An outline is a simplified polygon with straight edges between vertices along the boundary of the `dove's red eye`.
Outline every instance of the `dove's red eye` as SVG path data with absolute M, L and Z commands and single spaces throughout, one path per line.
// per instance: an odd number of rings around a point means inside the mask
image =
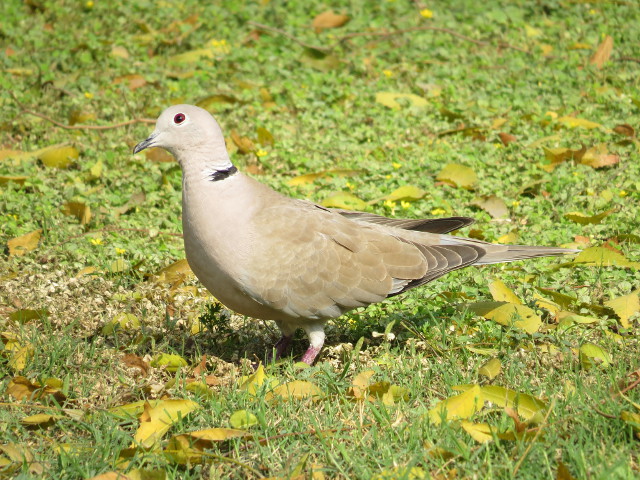
M 174 119 L 174 123 L 176 124 L 180 124 L 184 122 L 186 118 L 184 114 L 180 113 L 179 113 L 175 115 Z

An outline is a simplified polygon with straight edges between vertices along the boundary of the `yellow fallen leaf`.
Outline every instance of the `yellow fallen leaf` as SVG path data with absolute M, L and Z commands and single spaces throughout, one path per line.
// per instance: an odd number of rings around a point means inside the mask
M 489 442 L 493 440 L 493 428 L 489 424 L 485 423 L 476 423 L 465 420 L 463 420 L 460 425 L 473 439 L 480 443 L 485 443 Z
M 265 396 L 265 400 L 280 399 L 286 400 L 293 399 L 299 399 L 310 398 L 317 399 L 323 395 L 323 392 L 314 384 L 308 381 L 300 380 L 294 380 L 280 385 L 275 388 Z
M 339 208 L 353 210 L 365 210 L 368 204 L 350 192 L 340 192 L 331 195 L 324 199 L 320 204 L 326 207 Z
M 501 361 L 497 358 L 493 358 L 481 366 L 478 372 L 481 375 L 486 376 L 489 380 L 493 380 L 501 371 Z
M 187 279 L 193 276 L 193 273 L 186 259 L 181 259 L 163 268 L 156 273 L 156 281 L 159 283 L 163 283 L 174 284 L 178 282 L 182 282 Z
M 634 262 L 630 261 L 622 254 L 603 247 L 590 247 L 583 250 L 573 260 L 573 264 L 581 264 L 599 266 L 616 266 L 636 269 L 640 268 L 640 262 Z
M 564 116 L 557 119 L 557 122 L 569 128 L 576 128 L 578 127 L 586 129 L 593 129 L 597 128 L 602 127 L 602 125 L 585 119 L 567 116 Z
M 287 183 L 291 186 L 295 186 L 309 184 L 314 182 L 318 179 L 325 178 L 330 178 L 334 176 L 343 177 L 348 177 L 357 175 L 363 172 L 363 170 L 341 169 L 333 169 L 319 172 L 300 175 L 291 179 Z
M 620 319 L 621 325 L 625 328 L 629 328 L 630 324 L 629 319 L 640 312 L 640 300 L 638 291 L 637 290 L 629 294 L 616 298 L 603 303 L 612 309 Z
M 7 243 L 9 250 L 9 256 L 22 256 L 31 251 L 37 248 L 42 233 L 42 229 L 38 229 L 24 235 L 10 239 Z
M 429 419 L 436 424 L 440 424 L 443 418 L 446 420 L 458 419 L 462 418 L 465 419 L 470 417 L 482 408 L 484 402 L 481 395 L 481 391 L 479 385 L 474 385 L 463 393 L 458 395 L 453 396 L 440 402 L 428 412 Z
M 508 302 L 516 304 L 522 304 L 521 300 L 517 296 L 515 293 L 500 280 L 495 280 L 489 284 L 489 289 L 492 296 L 495 301 L 500 302 Z
M 457 187 L 468 189 L 472 189 L 477 182 L 477 176 L 471 168 L 463 165 L 455 164 L 447 164 L 436 177 L 436 180 L 444 182 Z
M 12 176 L 0 175 L 0 185 L 6 184 L 7 183 L 12 182 L 16 183 L 20 185 L 23 185 L 28 178 L 27 176 Z
M 579 212 L 571 212 L 564 214 L 564 217 L 570 220 L 583 225 L 590 224 L 596 224 L 600 223 L 603 219 L 612 213 L 616 211 L 616 208 L 613 208 L 606 211 L 593 215 L 586 215 Z
M 412 107 L 423 108 L 429 105 L 428 101 L 422 97 L 414 94 L 390 92 L 377 92 L 375 96 L 375 101 L 391 109 L 398 110 L 402 108 L 402 104 L 397 101 L 401 99 L 407 100 Z
M 149 403 L 145 403 L 144 410 L 140 417 L 140 424 L 134 436 L 134 446 L 140 445 L 144 448 L 151 448 L 160 440 L 173 424 L 177 422 L 196 409 L 200 408 L 196 402 L 186 399 L 171 399 L 159 401 L 153 408 Z
M 63 146 L 52 149 L 49 149 L 41 153 L 38 157 L 45 167 L 64 169 L 69 167 L 79 156 L 79 152 L 74 146 Z
M 537 332 L 542 324 L 541 317 L 528 307 L 524 305 L 505 302 L 478 302 L 466 305 L 471 311 L 483 317 L 494 321 L 505 326 L 512 326 L 521 329 L 530 334 Z
M 91 210 L 89 206 L 84 203 L 80 202 L 67 202 L 63 205 L 62 210 L 65 215 L 73 216 L 77 218 L 81 225 L 85 225 L 89 223 L 91 219 Z
M 593 343 L 588 342 L 581 345 L 579 349 L 579 358 L 583 369 L 587 370 L 597 365 L 604 367 L 606 367 L 610 365 L 612 361 L 611 355 L 603 348 Z

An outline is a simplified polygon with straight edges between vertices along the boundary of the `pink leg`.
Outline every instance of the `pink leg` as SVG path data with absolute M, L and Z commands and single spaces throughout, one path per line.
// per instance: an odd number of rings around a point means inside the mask
M 322 347 L 318 347 L 310 346 L 306 351 L 303 356 L 302 355 L 301 361 L 310 365 L 312 365 L 314 361 L 319 353 Z
M 302 357 L 301 361 L 310 365 L 312 365 L 321 350 L 324 343 L 325 336 L 324 331 L 322 324 L 314 325 L 304 328 L 308 336 L 310 341 L 310 345 L 309 347 Z

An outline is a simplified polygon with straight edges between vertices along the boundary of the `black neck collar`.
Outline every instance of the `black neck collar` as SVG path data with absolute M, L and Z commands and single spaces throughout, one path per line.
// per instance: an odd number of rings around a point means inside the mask
M 210 176 L 210 180 L 213 181 L 218 181 L 223 180 L 231 176 L 237 172 L 239 170 L 234 166 L 233 165 L 228 168 L 221 170 L 217 170 L 213 172 Z

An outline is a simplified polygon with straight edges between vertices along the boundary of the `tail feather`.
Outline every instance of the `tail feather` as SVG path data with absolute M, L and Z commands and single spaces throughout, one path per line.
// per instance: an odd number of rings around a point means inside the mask
M 475 264 L 480 265 L 511 262 L 514 261 L 538 257 L 559 256 L 578 253 L 580 250 L 555 247 L 546 247 L 517 245 L 504 245 L 505 249 L 498 250 L 488 249 L 486 254 L 478 260 Z

